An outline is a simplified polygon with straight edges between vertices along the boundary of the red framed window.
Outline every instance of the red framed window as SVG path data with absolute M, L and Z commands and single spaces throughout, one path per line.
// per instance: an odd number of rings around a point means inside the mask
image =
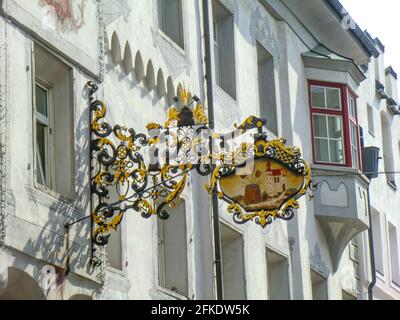
M 309 81 L 310 112 L 311 116 L 312 130 L 313 159 L 314 163 L 319 164 L 356 168 L 361 170 L 360 145 L 360 138 L 357 114 L 357 96 L 346 85 L 316 81 Z

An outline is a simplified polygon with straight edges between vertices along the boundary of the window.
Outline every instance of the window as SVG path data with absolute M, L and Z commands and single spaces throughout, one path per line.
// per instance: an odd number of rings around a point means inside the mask
M 267 51 L 265 49 L 261 44 L 257 42 L 257 50 L 258 72 L 259 97 L 260 109 L 260 113 L 261 117 L 267 119 L 267 128 L 272 131 L 276 135 L 278 135 L 277 124 L 276 99 L 275 85 L 274 62 L 272 55 Z
M 344 290 L 342 290 L 342 300 L 357 300 L 357 297 L 354 295 Z
M 51 170 L 50 166 L 51 162 L 49 139 L 50 133 L 49 108 L 50 101 L 49 100 L 49 90 L 38 83 L 35 83 L 36 107 L 35 115 L 36 135 L 36 158 L 37 182 L 42 185 L 48 188 L 51 188 Z
M 355 98 L 350 94 L 348 94 L 349 117 L 350 131 L 350 144 L 351 148 L 352 166 L 354 168 L 359 168 L 359 129 L 357 121 L 356 106 Z
M 390 254 L 391 276 L 391 281 L 398 286 L 400 286 L 400 274 L 399 253 L 398 238 L 396 229 L 393 225 L 389 223 L 389 244 Z
M 352 265 L 353 273 L 352 271 L 351 284 L 351 291 L 354 292 L 359 292 L 360 290 L 360 268 L 359 251 L 358 242 L 357 238 L 353 238 L 350 242 L 348 246 L 349 258 Z
M 179 46 L 184 50 L 183 22 L 182 15 L 182 0 L 158 0 L 159 16 L 159 25 L 161 30 Z
M 115 269 L 123 270 L 122 247 L 122 229 L 124 221 L 117 227 L 117 230 L 112 229 L 108 244 L 105 248 L 106 255 L 108 260 L 109 266 Z M 110 188 L 108 196 L 109 203 L 115 203 L 119 201 L 120 197 L 116 189 L 114 188 Z
M 164 220 L 158 219 L 158 243 L 159 265 L 159 285 L 164 288 L 186 297 L 188 296 L 188 273 L 187 250 L 187 239 L 186 222 L 185 203 L 182 199 L 176 206 L 175 208 L 169 210 L 170 216 L 168 220 Z
M 246 300 L 246 295 L 244 269 L 243 242 L 241 234 L 221 223 L 220 225 L 221 235 L 221 246 L 223 270 L 223 282 L 224 300 Z
M 287 259 L 281 255 L 272 251 L 267 249 L 266 258 L 267 264 L 268 298 L 270 300 L 290 300 L 289 278 L 288 267 L 289 267 Z
M 38 45 L 35 45 L 33 53 L 34 55 L 34 103 L 33 107 L 34 125 L 34 162 L 35 166 L 34 170 L 36 183 L 46 189 L 51 190 L 69 199 L 73 199 L 74 195 L 73 172 L 73 167 L 74 157 L 73 153 L 72 98 L 72 84 L 71 69 L 61 61 Z
M 357 281 L 361 280 L 360 279 L 360 275 L 359 258 L 358 243 L 356 238 L 354 238 L 350 241 L 349 248 L 349 258 L 353 265 L 353 273 L 356 280 Z
M 365 146 L 364 134 L 364 130 L 363 127 L 359 126 L 360 140 L 360 146 L 362 150 Z
M 118 230 L 112 230 L 111 233 L 108 244 L 106 247 L 106 251 L 108 260 L 110 266 L 116 269 L 121 270 L 123 269 L 122 260 L 122 238 L 121 231 L 122 225 L 119 225 L 117 229 Z
M 374 114 L 374 111 L 372 106 L 371 105 L 367 105 L 368 121 L 368 129 L 370 134 L 374 136 L 375 134 Z
M 313 114 L 314 134 L 315 158 L 317 162 L 331 163 L 344 164 L 345 162 L 344 154 L 343 131 L 342 118 L 337 116 L 333 116 L 320 114 Z
M 383 250 L 382 233 L 381 225 L 382 227 L 381 219 L 381 215 L 376 211 L 372 209 L 371 211 L 372 217 L 372 230 L 374 242 L 375 269 L 378 273 L 382 275 L 384 275 L 383 255 L 382 248 Z
M 327 279 L 318 273 L 312 270 L 311 269 L 311 274 L 312 294 L 313 300 L 328 300 L 328 296 Z
M 391 128 L 392 130 L 391 124 L 388 118 L 384 112 L 382 112 L 381 115 L 382 138 L 384 166 L 388 183 L 393 187 L 396 188 L 396 184 L 394 170 L 395 172 L 394 165 L 393 153 L 392 144 L 392 135 Z
M 339 84 L 331 84 L 314 81 L 310 81 L 310 103 L 312 127 L 314 158 L 314 163 L 343 166 L 361 169 L 360 156 L 359 129 L 357 115 L 356 97 L 347 86 Z
M 234 33 L 233 14 L 217 1 L 213 0 L 213 15 L 214 37 L 215 74 L 216 82 L 222 89 L 234 99 L 236 99 L 236 90 L 235 67 Z

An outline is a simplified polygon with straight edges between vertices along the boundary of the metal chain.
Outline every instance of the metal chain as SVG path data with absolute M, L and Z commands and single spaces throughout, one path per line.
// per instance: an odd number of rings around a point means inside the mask
M 7 119 L 8 116 L 7 111 L 8 85 L 9 73 L 9 58 L 8 45 L 9 41 L 8 28 L 8 19 L 7 8 L 8 0 L 6 0 L 4 4 L 4 10 L 5 14 L 4 21 L 4 41 L 0 48 L 0 65 L 4 65 L 4 78 L 0 80 L 0 126 L 1 130 L 0 135 L 0 247 L 4 245 L 6 228 L 5 224 L 7 193 L 7 137 L 8 124 Z
M 101 93 L 101 98 L 104 99 L 104 88 L 105 66 L 105 24 L 103 6 L 103 0 L 97 0 L 97 8 L 98 24 L 99 32 L 98 36 L 99 50 L 98 62 L 99 68 L 99 81 Z M 95 248 L 97 257 L 100 259 L 99 269 L 100 269 L 97 276 L 100 282 L 103 284 L 98 292 L 94 296 L 100 300 L 104 293 L 104 286 L 106 270 L 107 259 L 106 258 L 105 248 Z
M 98 74 L 100 85 L 101 83 L 101 98 L 104 99 L 104 87 L 103 82 L 104 84 L 105 70 L 105 36 L 106 32 L 105 27 L 104 13 L 103 6 L 103 0 L 97 0 L 97 10 L 99 33 L 98 37 L 99 49 L 98 63 L 99 67 L 99 76 Z

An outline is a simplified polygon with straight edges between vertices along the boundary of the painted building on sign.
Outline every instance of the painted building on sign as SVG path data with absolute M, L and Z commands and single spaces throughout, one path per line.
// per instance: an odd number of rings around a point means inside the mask
M 193 171 L 188 176 L 186 186 L 174 208 L 168 208 L 170 219 L 144 218 L 134 209 L 127 211 L 121 224 L 112 234 L 106 247 L 93 246 L 91 239 L 91 204 L 89 146 L 90 117 L 88 80 L 97 84 L 96 98 L 105 102 L 109 123 L 125 125 L 138 133 L 147 131 L 146 125 L 164 121 L 177 93 L 179 83 L 184 83 L 207 106 L 207 93 L 203 1 L 176 0 L 129 1 L 123 0 L 1 0 L 0 16 L 0 299 L 216 299 L 211 198 L 204 186 L 210 181 Z M 285 136 L 288 145 L 299 147 L 303 157 L 311 166 L 314 189 L 312 195 L 302 197 L 291 221 L 278 220 L 264 228 L 254 223 L 236 224 L 226 202 L 219 201 L 223 289 L 224 299 L 278 299 L 335 300 L 400 299 L 400 219 L 396 211 L 400 202 L 398 168 L 400 157 L 398 76 L 394 69 L 385 65 L 385 45 L 352 22 L 338 0 L 209 0 L 212 49 L 211 57 L 215 126 L 217 132 L 229 132 L 251 114 L 268 120 L 265 129 L 270 140 Z M 251 208 L 272 208 L 299 189 L 298 176 L 272 161 L 258 163 L 250 176 L 233 176 L 225 186 L 235 201 Z

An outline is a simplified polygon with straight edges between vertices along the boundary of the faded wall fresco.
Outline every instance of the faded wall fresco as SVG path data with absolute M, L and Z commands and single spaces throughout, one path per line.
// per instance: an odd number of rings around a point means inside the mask
M 97 0 L 33 0 L 29 1 L 23 0 L 8 0 L 6 5 L 3 1 L 3 9 L 11 20 L 16 19 L 26 31 L 34 34 L 34 39 L 48 44 L 59 53 L 81 66 L 83 70 L 89 71 L 91 75 L 97 75 L 100 73 L 99 66 L 99 59 L 101 48 L 101 32 L 99 16 L 101 7 Z
M 45 13 L 51 20 L 56 20 L 56 27 L 58 31 L 65 32 L 80 29 L 84 25 L 85 21 L 85 8 L 86 0 L 38 0 L 40 6 L 45 7 L 46 10 Z

